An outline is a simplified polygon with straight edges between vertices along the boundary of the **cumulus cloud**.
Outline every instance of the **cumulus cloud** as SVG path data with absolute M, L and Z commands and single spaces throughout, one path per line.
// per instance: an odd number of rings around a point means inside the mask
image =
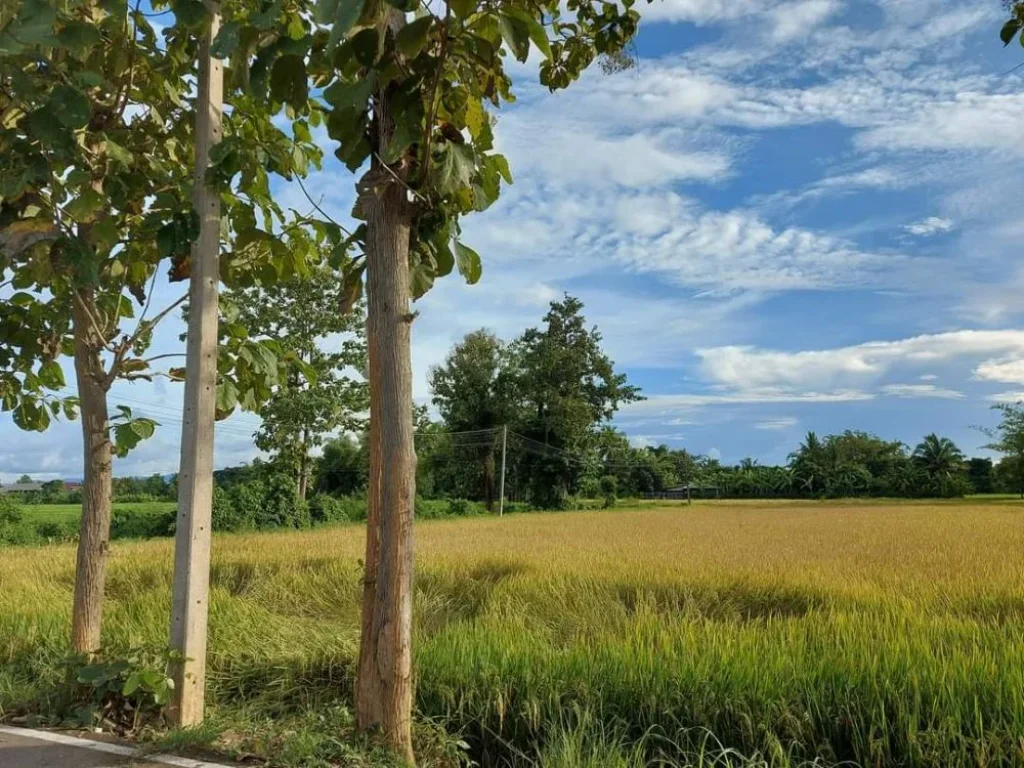
M 944 218 L 932 216 L 904 226 L 904 230 L 910 234 L 921 237 L 926 237 L 950 231 L 955 224 L 952 220 Z
M 999 359 L 986 360 L 975 368 L 974 375 L 976 379 L 1006 383 L 1015 383 L 1024 384 L 1024 359 L 1020 358 Z
M 1024 358 L 1024 330 L 983 331 L 964 330 L 944 333 L 923 335 L 892 341 L 880 341 L 830 349 L 791 351 L 765 350 L 747 346 L 727 346 L 698 350 L 702 369 L 707 378 L 722 385 L 737 388 L 790 387 L 809 388 L 823 388 L 875 382 L 898 365 L 930 364 L 972 356 L 1013 353 Z

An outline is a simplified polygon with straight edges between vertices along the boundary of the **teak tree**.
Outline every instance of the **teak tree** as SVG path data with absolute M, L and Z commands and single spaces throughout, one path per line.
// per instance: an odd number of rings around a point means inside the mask
M 353 171 L 363 169 L 353 215 L 363 221 L 350 238 L 363 252 L 348 263 L 344 285 L 347 305 L 359 298 L 365 272 L 370 385 L 370 467 L 361 650 L 357 674 L 356 709 L 361 728 L 379 728 L 392 751 L 412 763 L 411 722 L 412 524 L 415 469 L 411 400 L 410 328 L 415 316 L 409 303 L 456 267 L 471 284 L 481 277 L 480 256 L 460 240 L 460 216 L 487 208 L 499 197 L 501 181 L 512 182 L 506 158 L 493 152 L 492 110 L 513 99 L 505 57 L 526 61 L 532 45 L 541 52 L 540 81 L 553 90 L 569 86 L 598 56 L 619 54 L 635 35 L 639 16 L 631 1 L 571 0 L 564 5 L 556 0 L 453 0 L 437 10 L 412 0 L 320 0 L 315 7 L 317 28 L 307 29 L 308 7 L 300 2 L 268 6 L 286 11 L 284 32 L 266 33 L 264 3 L 254 0 L 227 17 L 217 42 L 232 53 L 235 68 L 246 60 L 255 91 L 265 92 L 295 115 L 317 114 L 319 93 L 326 103 L 328 135 L 339 144 L 335 154 Z
M 0 8 L 0 285 L 15 291 L 0 307 L 0 404 L 21 428 L 43 430 L 59 412 L 73 419 L 81 411 L 84 448 L 83 509 L 77 566 L 72 635 L 75 650 L 89 653 L 99 647 L 110 516 L 112 454 L 124 453 L 153 432 L 156 423 L 134 417 L 126 407 L 110 419 L 108 393 L 115 380 L 152 377 L 158 356 L 146 357 L 154 326 L 186 299 L 184 295 L 162 309 L 152 306 L 156 274 L 168 263 L 172 282 L 188 278 L 190 249 L 198 229 L 192 202 L 193 111 L 191 100 L 199 33 L 207 18 L 202 1 L 151 2 L 157 16 L 169 6 L 173 23 L 158 37 L 148 15 L 124 0 L 25 0 L 12 12 L 9 3 Z M 321 153 L 300 121 L 290 137 L 277 128 L 264 104 L 236 87 L 229 92 L 232 108 L 225 120 L 226 142 L 218 147 L 209 181 L 216 183 L 223 202 L 225 251 L 220 276 L 229 285 L 288 278 L 343 242 L 339 228 L 295 216 L 286 222 L 296 237 L 280 236 L 287 216 L 270 198 L 270 179 L 273 173 L 289 178 L 320 162 Z M 274 344 L 250 339 L 242 325 L 229 323 L 230 338 L 218 367 L 218 410 L 224 416 L 238 405 L 253 409 L 270 394 L 283 365 Z M 74 358 L 78 395 L 65 396 L 60 356 Z M 171 368 L 166 374 L 178 379 L 183 372 Z
M 339 430 L 358 433 L 365 428 L 364 414 L 368 405 L 367 383 L 360 377 L 366 366 L 366 347 L 363 314 L 360 310 L 341 315 L 338 311 L 338 273 L 326 263 L 312 270 L 308 276 L 300 276 L 269 286 L 258 285 L 228 294 L 223 298 L 237 307 L 238 319 L 253 337 L 272 339 L 291 355 L 285 374 L 269 399 L 260 409 L 262 423 L 256 434 L 256 445 L 295 474 L 298 496 L 305 500 L 311 473 L 311 450 L 323 444 L 328 435 Z
M 155 424 L 121 407 L 119 420 L 110 418 L 107 397 L 114 380 L 152 377 L 155 357 L 145 357 L 154 326 L 180 302 L 150 313 L 157 263 L 185 251 L 195 225 L 186 199 L 190 136 L 187 128 L 189 56 L 185 44 L 159 44 L 144 14 L 112 0 L 51 1 L 25 0 L 14 15 L 0 16 L 0 237 L 3 278 L 16 292 L 0 309 L 0 337 L 6 373 L 0 394 L 20 428 L 44 430 L 62 406 L 70 418 L 80 409 L 84 446 L 83 501 L 72 624 L 73 648 L 88 654 L 99 647 L 110 516 L 112 454 L 123 454 L 154 431 Z M 73 356 L 78 396 L 61 398 L 55 394 L 64 383 L 58 359 L 62 355 Z
M 517 413 L 516 388 L 509 364 L 509 353 L 504 342 L 482 328 L 468 334 L 449 353 L 443 365 L 432 367 L 429 377 L 433 403 L 437 407 L 448 431 L 457 433 L 479 430 L 490 430 L 509 423 Z M 492 510 L 496 498 L 495 441 L 492 437 L 471 448 L 482 468 L 483 493 L 488 511 Z

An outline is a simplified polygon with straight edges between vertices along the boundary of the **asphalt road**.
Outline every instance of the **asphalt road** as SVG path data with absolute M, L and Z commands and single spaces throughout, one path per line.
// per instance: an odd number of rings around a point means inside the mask
M 81 739 L 57 732 L 32 730 L 0 726 L 0 768 L 166 768 L 170 765 L 176 768 L 229 768 L 218 764 L 186 758 L 165 755 L 137 756 L 133 748 L 123 745 Z

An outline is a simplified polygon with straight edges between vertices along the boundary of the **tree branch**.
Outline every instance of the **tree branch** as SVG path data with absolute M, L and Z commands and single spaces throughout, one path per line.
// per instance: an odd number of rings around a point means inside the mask
M 88 318 L 103 347 L 109 351 L 116 354 L 117 350 L 110 343 L 105 334 L 101 331 L 99 323 L 95 315 L 86 303 L 81 297 L 77 290 L 73 291 L 74 298 Z

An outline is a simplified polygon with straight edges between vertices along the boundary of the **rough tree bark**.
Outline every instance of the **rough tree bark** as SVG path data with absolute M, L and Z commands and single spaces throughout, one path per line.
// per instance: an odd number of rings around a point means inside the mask
M 309 433 L 308 429 L 303 429 L 302 433 L 298 474 L 297 483 L 297 495 L 302 501 L 306 500 L 308 491 L 309 469 Z
M 103 342 L 95 322 L 97 316 L 94 293 L 91 288 L 79 288 L 76 293 L 72 306 L 75 372 L 79 395 L 84 452 L 84 472 L 82 510 L 77 558 L 72 621 L 72 646 L 75 653 L 93 654 L 101 648 L 102 614 L 111 517 L 112 473 L 112 457 L 107 400 L 107 374 L 99 351 Z
M 361 643 L 356 698 L 359 728 L 380 730 L 390 751 L 410 764 L 414 763 L 411 734 L 412 684 L 411 636 L 412 632 L 413 529 L 416 461 L 413 440 L 410 334 L 411 327 L 409 265 L 411 210 L 405 189 L 377 159 L 360 183 L 360 205 L 367 221 L 367 323 L 371 397 L 370 476 Z M 388 106 L 388 92 L 380 91 L 377 96 L 375 115 L 379 146 L 387 146 L 394 129 Z M 402 14 L 392 12 L 388 23 L 399 28 L 403 22 Z

